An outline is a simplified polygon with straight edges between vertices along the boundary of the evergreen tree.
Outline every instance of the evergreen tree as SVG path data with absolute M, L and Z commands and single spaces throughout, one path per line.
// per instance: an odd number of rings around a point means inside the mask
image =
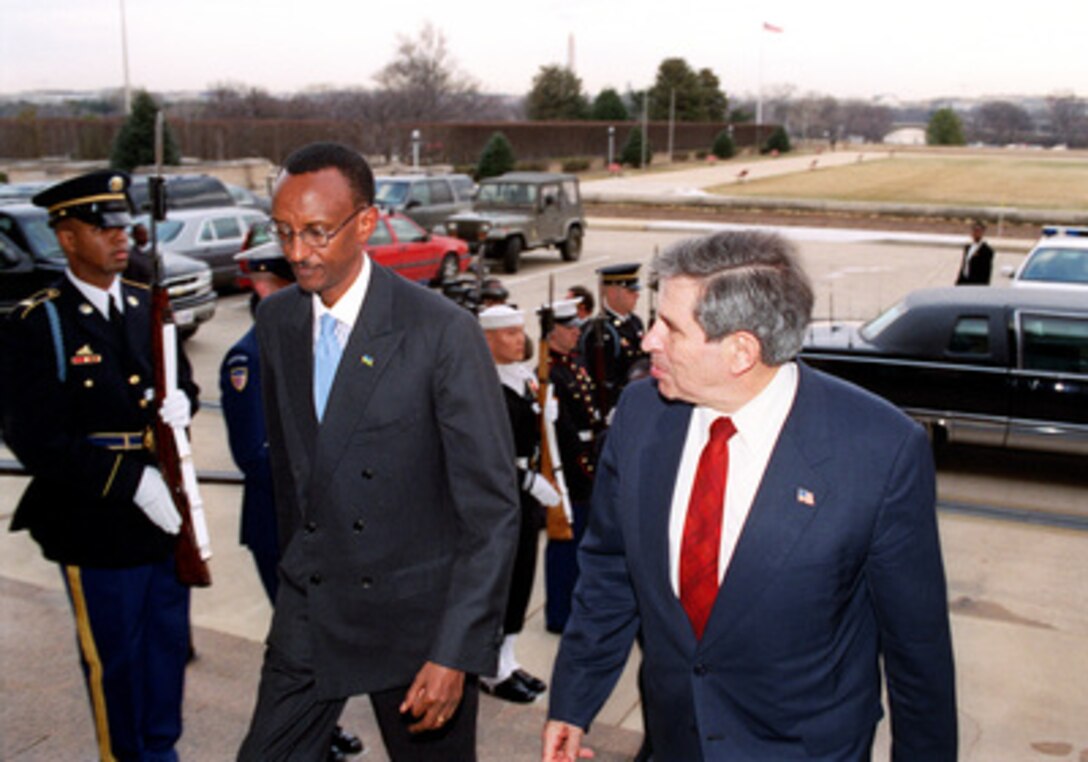
M 927 126 L 926 135 L 926 141 L 928 145 L 964 145 L 965 141 L 962 122 L 952 108 L 941 108 L 934 113 Z
M 733 157 L 736 152 L 735 144 L 728 130 L 722 130 L 717 135 L 713 143 L 712 150 L 713 155 L 720 159 L 728 159 Z
M 621 122 L 630 120 L 630 116 L 622 98 L 614 88 L 606 88 L 599 93 L 592 105 L 590 118 L 599 121 L 614 121 Z
M 556 65 L 542 66 L 533 80 L 532 88 L 526 99 L 526 112 L 529 120 L 574 120 L 586 118 L 589 112 L 588 102 L 582 92 L 582 81 L 571 69 Z
M 626 165 L 636 167 L 640 166 L 642 158 L 643 133 L 641 128 L 633 128 L 630 132 L 620 155 L 620 163 Z M 651 163 L 652 153 L 652 147 L 647 140 L 646 157 L 646 163 L 647 167 Z
M 155 121 L 159 108 L 154 99 L 147 91 L 141 90 L 134 95 L 131 113 L 124 123 L 113 144 L 110 160 L 111 168 L 130 171 L 140 166 L 148 166 L 154 164 Z M 167 165 L 180 165 L 180 153 L 168 123 L 164 123 L 163 162 Z
M 780 154 L 791 151 L 791 146 L 788 134 L 782 126 L 777 126 L 768 138 L 762 149 L 762 153 L 769 153 L 776 151 Z
M 495 132 L 491 137 L 482 152 L 476 170 L 476 179 L 479 180 L 500 175 L 513 170 L 517 164 L 512 147 L 507 138 L 500 132 Z

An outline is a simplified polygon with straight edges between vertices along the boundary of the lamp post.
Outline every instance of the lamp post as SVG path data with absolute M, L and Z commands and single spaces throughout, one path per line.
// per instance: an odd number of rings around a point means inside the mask
M 607 166 L 606 168 L 610 170 L 614 162 L 615 127 L 610 125 L 608 128 L 608 154 Z
M 414 170 L 419 168 L 419 158 L 421 139 L 421 134 L 419 129 L 413 129 L 411 133 L 412 151 L 412 162 Z

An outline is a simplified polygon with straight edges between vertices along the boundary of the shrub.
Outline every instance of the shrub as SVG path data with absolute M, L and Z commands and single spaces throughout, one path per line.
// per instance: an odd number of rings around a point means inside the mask
M 591 163 L 589 159 L 583 158 L 571 158 L 563 160 L 561 165 L 562 171 L 568 173 L 573 173 L 582 172 L 588 170 Z
M 788 135 L 783 127 L 777 126 L 768 138 L 761 151 L 763 154 L 775 152 L 779 154 L 789 152 L 791 147 Z
M 642 148 L 643 134 L 641 128 L 633 128 L 629 133 L 625 144 L 620 154 L 620 163 L 626 165 L 636 167 L 640 166 L 642 158 Z M 652 158 L 652 145 L 647 140 L 646 157 L 646 165 L 650 165 Z
M 474 176 L 479 180 L 500 175 L 515 169 L 516 162 L 512 147 L 506 137 L 500 132 L 495 132 L 491 137 L 482 152 Z
M 715 138 L 711 150 L 714 155 L 720 159 L 729 159 L 736 155 L 736 147 L 732 137 L 728 130 L 721 130 Z M 705 158 L 705 151 L 704 156 L 699 158 Z

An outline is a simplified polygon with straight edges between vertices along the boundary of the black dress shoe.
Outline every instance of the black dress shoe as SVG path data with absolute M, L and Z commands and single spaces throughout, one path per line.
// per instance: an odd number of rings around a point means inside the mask
M 547 684 L 542 680 L 521 669 L 513 671 L 512 677 L 520 682 L 531 691 L 535 694 L 541 694 L 547 690 Z
M 332 741 L 332 748 L 344 755 L 355 755 L 361 753 L 365 747 L 362 742 L 356 735 L 344 730 L 339 724 L 333 732 Z
M 532 691 L 512 675 L 506 679 L 494 685 L 481 680 L 479 684 L 481 689 L 486 693 L 500 699 L 516 703 L 530 703 L 535 699 L 537 694 Z

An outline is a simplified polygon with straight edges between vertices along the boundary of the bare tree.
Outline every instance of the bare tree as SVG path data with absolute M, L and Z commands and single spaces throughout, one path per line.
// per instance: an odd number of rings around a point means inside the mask
M 1072 147 L 1082 147 L 1088 144 L 1088 116 L 1086 116 L 1085 101 L 1077 99 L 1072 93 L 1067 95 L 1055 95 L 1048 98 L 1048 112 L 1050 124 L 1050 131 L 1055 142 Z
M 1023 107 L 1008 101 L 988 101 L 978 106 L 972 113 L 970 128 L 970 139 L 993 145 L 1004 145 L 1025 141 L 1033 132 L 1033 123 L 1031 117 Z
M 401 121 L 443 121 L 476 116 L 475 108 L 481 101 L 478 84 L 472 77 L 459 71 L 455 61 L 447 50 L 445 36 L 431 24 L 426 23 L 416 38 L 400 36 L 396 57 L 374 77 L 383 94 L 393 100 L 395 117 Z

